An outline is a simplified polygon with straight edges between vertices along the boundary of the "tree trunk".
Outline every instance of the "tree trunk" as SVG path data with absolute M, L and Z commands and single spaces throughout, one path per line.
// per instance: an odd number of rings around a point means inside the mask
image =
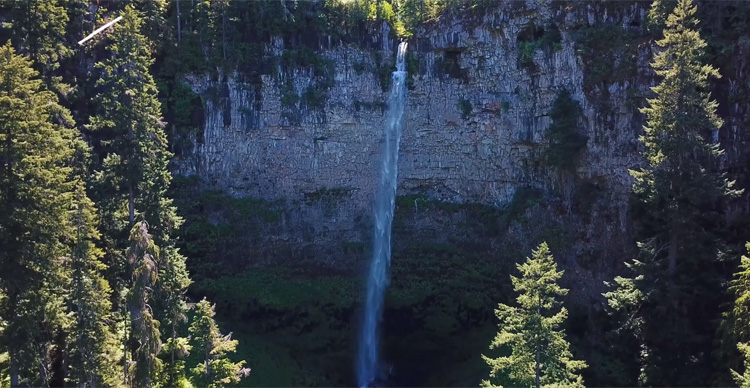
M 19 375 L 17 359 L 18 358 L 16 352 L 11 348 L 10 355 L 10 368 L 9 372 L 10 376 L 10 384 L 12 388 L 15 388 L 19 386 Z
M 227 59 L 226 38 L 226 10 L 225 8 L 222 14 L 222 41 L 223 59 L 225 60 Z
M 49 387 L 48 372 L 47 368 L 45 364 L 47 357 L 47 345 L 45 344 L 40 348 L 39 352 L 41 360 L 38 365 L 40 379 L 44 387 Z
M 55 343 L 52 354 L 52 360 L 51 375 L 49 385 L 55 387 L 64 387 L 67 376 L 67 333 L 63 330 L 59 330 L 59 331 L 55 338 Z
M 131 183 L 128 188 L 129 192 L 129 220 L 131 227 L 134 223 L 134 195 L 132 185 Z
M 172 337 L 171 362 L 171 373 L 170 379 L 171 379 L 170 383 L 173 384 L 176 382 L 176 377 L 175 356 L 175 352 L 176 330 L 176 322 L 175 324 L 176 319 L 173 319 L 172 326 Z
M 181 41 L 181 22 L 180 1 L 182 0 L 176 0 L 176 9 L 177 23 L 177 27 L 178 43 L 182 42 Z
M 210 381 L 211 374 L 210 361 L 210 353 L 207 351 L 205 355 L 205 359 L 206 371 L 207 381 Z
M 678 237 L 676 233 L 672 232 L 670 236 L 670 241 L 668 257 L 668 273 L 671 279 L 676 274 L 677 257 L 678 247 L 679 243 L 678 241 Z
M 123 385 L 128 386 L 128 354 L 129 350 L 128 348 L 129 340 L 128 342 L 129 337 L 128 332 L 128 321 L 127 312 L 124 312 L 123 323 L 123 330 L 124 334 L 123 339 L 123 370 L 124 376 Z
M 535 357 L 535 384 L 536 388 L 540 388 L 540 362 L 539 360 L 540 356 L 540 352 L 539 345 L 537 342 L 536 346 Z M 540 304 L 538 304 L 537 309 L 537 315 L 541 316 L 541 308 Z

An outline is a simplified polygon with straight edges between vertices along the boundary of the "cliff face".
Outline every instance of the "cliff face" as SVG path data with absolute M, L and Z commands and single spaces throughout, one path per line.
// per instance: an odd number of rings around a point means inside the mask
M 578 2 L 559 4 L 545 1 L 503 2 L 495 8 L 458 15 L 447 15 L 420 30 L 409 42 L 411 79 L 399 163 L 399 196 L 413 196 L 398 204 L 407 213 L 405 229 L 425 229 L 424 234 L 412 230 L 412 236 L 447 242 L 457 233 L 456 217 L 468 217 L 461 204 L 480 204 L 501 209 L 522 201 L 531 188 L 543 198 L 520 210 L 524 222 L 510 222 L 494 235 L 475 237 L 489 253 L 511 240 L 527 251 L 547 236 L 536 223 L 564 230 L 568 244 L 559 244 L 565 267 L 585 278 L 606 279 L 630 246 L 627 200 L 632 182 L 627 170 L 642 164 L 637 139 L 643 125 L 640 113 L 653 78 L 649 65 L 651 45 L 641 31 L 648 4 L 616 2 Z M 280 222 L 269 226 L 254 240 L 255 260 L 271 260 L 282 250 L 287 258 L 341 266 L 367 259 L 367 252 L 346 250 L 342 242 L 368 246 L 372 221 L 371 204 L 377 182 L 387 96 L 384 88 L 398 42 L 389 37 L 387 25 L 371 36 L 374 49 L 330 44 L 318 52 L 335 66 L 327 77 L 310 68 L 278 69 L 254 78 L 238 74 L 187 77 L 186 81 L 204 100 L 205 126 L 195 137 L 192 151 L 183 153 L 176 161 L 176 173 L 198 176 L 206 188 L 218 189 L 237 197 L 257 197 L 276 202 L 282 214 Z M 551 122 L 549 113 L 556 97 L 565 88 L 582 107 L 578 130 L 590 139 L 572 171 L 546 166 L 543 155 L 549 144 L 545 132 Z M 728 120 L 720 135 L 730 165 L 743 163 L 741 119 L 746 108 L 742 103 L 727 104 L 728 96 L 718 96 Z M 743 59 L 736 59 L 735 74 L 724 74 L 731 93 L 742 93 Z M 420 208 L 420 200 L 458 204 L 454 211 L 432 212 Z M 285 49 L 282 39 L 273 41 L 266 55 L 282 55 Z

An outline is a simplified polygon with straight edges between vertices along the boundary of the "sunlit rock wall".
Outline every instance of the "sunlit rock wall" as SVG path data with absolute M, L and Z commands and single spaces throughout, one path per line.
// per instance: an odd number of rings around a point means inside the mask
M 559 253 L 567 267 L 582 277 L 606 278 L 632 242 L 628 238 L 627 196 L 633 183 L 627 171 L 642 162 L 637 153 L 642 117 L 637 110 L 653 81 L 649 66 L 650 44 L 641 44 L 634 53 L 634 71 L 609 78 L 617 81 L 601 85 L 585 85 L 585 67 L 574 32 L 582 27 L 607 23 L 639 31 L 648 4 L 623 5 L 619 2 L 554 3 L 543 1 L 510 2 L 477 14 L 447 15 L 417 33 L 408 44 L 419 65 L 410 87 L 399 162 L 399 195 L 423 194 L 432 199 L 455 203 L 477 203 L 501 207 L 508 205 L 519 186 L 541 189 L 546 200 L 535 214 L 540 221 L 570 229 L 568 249 Z M 193 151 L 177 160 L 177 173 L 200 176 L 206 187 L 217 188 L 234 195 L 286 201 L 281 225 L 269 229 L 261 249 L 271 259 L 276 248 L 288 251 L 290 256 L 331 264 L 362 262 L 368 255 L 341 250 L 341 242 L 370 242 L 371 212 L 382 142 L 387 92 L 382 90 L 377 68 L 392 64 L 397 41 L 388 38 L 387 26 L 372 37 L 372 45 L 380 50 L 333 44 L 319 51 L 335 63 L 334 82 L 327 90 L 309 68 L 290 71 L 281 68 L 252 82 L 237 73 L 218 77 L 192 76 L 186 80 L 205 100 L 205 127 Z M 582 107 L 581 130 L 590 140 L 574 172 L 562 172 L 545 166 L 542 154 L 547 145 L 545 131 L 550 123 L 549 111 L 559 91 L 567 88 Z M 541 26 L 548 33 L 552 22 L 560 30 L 561 41 L 551 49 L 533 49 L 533 60 L 522 64 L 520 36 Z M 581 216 L 572 205 L 582 182 L 595 182 L 599 190 L 588 215 Z M 451 232 L 451 220 L 443 220 L 432 239 L 449 240 Z M 515 225 L 516 240 L 531 246 L 539 242 L 522 236 L 529 230 Z M 275 40 L 268 46 L 278 55 L 284 49 L 282 40 Z M 323 99 L 310 93 L 322 89 Z M 590 266 L 579 264 L 586 255 Z

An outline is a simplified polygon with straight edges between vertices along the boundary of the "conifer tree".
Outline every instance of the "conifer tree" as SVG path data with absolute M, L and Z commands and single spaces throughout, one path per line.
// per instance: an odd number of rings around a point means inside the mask
M 578 122 L 581 111 L 580 105 L 571 96 L 569 91 L 563 90 L 558 95 L 554 102 L 550 113 L 551 123 L 545 134 L 549 141 L 549 146 L 545 151 L 545 157 L 550 166 L 556 167 L 569 170 L 573 169 L 581 151 L 585 148 L 588 141 L 588 137 L 578 133 Z
M 157 97 L 157 89 L 148 69 L 152 62 L 148 39 L 141 33 L 142 22 L 138 12 L 128 5 L 123 12 L 123 17 L 110 36 L 112 42 L 109 46 L 111 57 L 96 66 L 104 72 L 98 84 L 102 89 L 100 114 L 92 118 L 90 128 L 99 131 L 104 139 L 102 148 L 106 154 L 98 178 L 99 195 L 103 204 L 102 224 L 110 238 L 108 245 L 111 262 L 123 262 L 118 253 L 122 246 L 122 230 L 142 219 L 147 222 L 155 244 L 160 247 L 160 259 L 155 269 L 154 296 L 151 306 L 153 318 L 165 324 L 164 328 L 173 339 L 176 335 L 176 324 L 184 318 L 185 305 L 183 297 L 189 281 L 184 258 L 178 251 L 169 235 L 182 222 L 166 192 L 171 180 L 168 164 L 170 155 L 161 119 L 161 107 Z M 113 273 L 114 277 L 124 272 L 124 265 L 119 264 L 120 271 Z
M 189 355 L 192 348 L 189 342 L 189 338 L 172 336 L 172 338 L 168 338 L 162 349 L 162 355 L 170 360 L 163 377 L 165 381 L 163 386 L 172 387 L 189 387 L 190 385 L 187 374 L 184 358 Z
M 86 195 L 83 182 L 79 180 L 75 194 L 75 207 L 73 211 L 74 245 L 72 256 L 72 282 L 70 302 L 75 321 L 70 331 L 72 340 L 70 355 L 71 381 L 79 387 L 115 386 L 121 380 L 116 368 L 119 358 L 118 343 L 112 328 L 110 293 L 109 283 L 101 276 L 104 266 L 99 259 L 102 253 L 94 244 L 99 234 L 96 228 L 95 210 L 93 203 Z
M 149 302 L 157 279 L 157 263 L 159 259 L 158 249 L 148 231 L 148 224 L 144 221 L 139 221 L 132 229 L 130 239 L 131 246 L 127 253 L 128 260 L 132 270 L 133 284 L 128 296 L 128 307 L 131 320 L 131 348 L 135 364 L 132 378 L 133 386 L 138 387 L 150 387 L 161 368 L 161 361 L 157 356 L 161 349 L 162 344 L 160 339 L 159 322 L 155 318 Z
M 500 373 L 506 373 L 514 386 L 559 387 L 583 387 L 583 381 L 578 371 L 586 367 L 586 362 L 574 360 L 563 332 L 559 327 L 567 317 L 567 310 L 563 306 L 558 313 L 552 313 L 561 302 L 556 298 L 566 295 L 568 291 L 557 284 L 564 271 L 557 271 L 557 266 L 547 244 L 543 242 L 523 264 L 517 264 L 521 278 L 511 277 L 514 289 L 519 295 L 516 300 L 518 307 L 499 304 L 495 312 L 500 321 L 500 330 L 491 344 L 490 348 L 506 347 L 510 348 L 510 355 L 496 358 L 482 356 L 491 368 L 490 379 L 498 378 Z M 491 381 L 485 380 L 481 386 L 490 387 L 494 386 Z
M 245 361 L 234 363 L 225 356 L 236 351 L 237 340 L 231 340 L 231 333 L 225 336 L 221 334 L 214 318 L 214 307 L 205 298 L 195 306 L 195 316 L 189 329 L 193 343 L 192 349 L 201 355 L 202 361 L 192 371 L 199 386 L 214 388 L 222 387 L 227 384 L 239 382 L 242 377 L 248 375 L 250 370 L 242 367 Z
M 728 365 L 732 376 L 735 382 L 742 388 L 750 387 L 750 347 L 747 343 L 750 338 L 750 257 L 742 255 L 739 270 L 732 281 L 729 290 L 735 297 L 732 309 L 724 315 L 720 332 L 723 347 L 728 347 L 730 343 L 735 343 L 735 346 L 741 355 L 744 363 L 744 374 L 742 375 L 735 371 L 739 365 L 735 362 L 734 357 L 729 357 L 724 354 L 719 354 L 723 357 L 721 361 Z M 750 253 L 750 243 L 746 243 L 746 248 Z
M 28 58 L 18 55 L 9 43 L 0 48 L 0 167 L 0 246 L 0 287 L 4 296 L 0 312 L 7 325 L 2 332 L 2 344 L 10 356 L 10 384 L 17 387 L 22 381 L 31 385 L 46 385 L 49 381 L 51 368 L 49 355 L 61 349 L 53 350 L 53 339 L 60 335 L 70 321 L 65 313 L 66 288 L 70 281 L 69 272 L 64 264 L 69 251 L 63 242 L 73 234 L 68 212 L 71 207 L 73 187 L 70 163 L 74 148 L 75 131 L 70 113 L 58 104 L 56 94 L 42 88 L 42 83 Z
M 648 101 L 649 106 L 642 109 L 647 120 L 641 140 L 645 147 L 646 167 L 630 172 L 634 178 L 635 212 L 643 222 L 639 232 L 640 257 L 628 264 L 633 277 L 616 277 L 612 291 L 605 294 L 611 308 L 640 345 L 641 384 L 653 386 L 707 385 L 711 375 L 710 349 L 712 336 L 716 329 L 717 307 L 721 301 L 722 276 L 716 261 L 721 255 L 721 237 L 712 233 L 723 220 L 715 210 L 717 203 L 738 193 L 731 190 L 732 183 L 717 171 L 718 157 L 722 154 L 717 144 L 707 140 L 723 123 L 716 113 L 717 104 L 709 98 L 709 77 L 720 77 L 716 69 L 700 61 L 706 45 L 696 29 L 696 9 L 691 0 L 679 0 L 674 10 L 667 18 L 664 38 L 656 42 L 660 49 L 655 55 L 652 66 L 662 82 L 652 88 L 656 96 Z
M 744 373 L 740 374 L 732 369 L 731 371 L 734 380 L 738 387 L 743 388 L 750 388 L 750 346 L 746 343 L 739 343 L 737 346 L 739 350 L 742 354 L 744 358 Z
M 8 10 L 8 17 L 2 26 L 11 30 L 12 42 L 19 52 L 29 56 L 33 62 L 33 67 L 39 71 L 46 82 L 51 85 L 52 72 L 59 67 L 59 63 L 62 59 L 71 55 L 72 51 L 66 44 L 65 34 L 68 17 L 65 7 L 66 0 L 29 1 L 25 0 L 0 0 L 0 7 Z

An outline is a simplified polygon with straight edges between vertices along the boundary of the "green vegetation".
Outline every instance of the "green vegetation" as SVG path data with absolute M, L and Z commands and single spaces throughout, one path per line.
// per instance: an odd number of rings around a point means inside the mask
M 750 386 L 750 348 L 747 344 L 750 333 L 750 311 L 747 303 L 750 298 L 750 257 L 742 255 L 739 269 L 731 283 L 729 290 L 733 293 L 735 298 L 733 308 L 724 314 L 720 330 L 722 342 L 727 346 L 733 343 L 737 343 L 737 350 L 740 350 L 744 371 L 743 375 L 734 370 L 739 369 L 737 364 L 740 358 L 735 355 L 735 357 L 724 355 L 724 358 L 729 360 L 735 365 L 729 365 L 732 376 L 736 384 L 743 388 Z M 745 247 L 750 253 L 750 243 L 746 243 Z
M 226 357 L 226 353 L 235 353 L 238 341 L 231 339 L 231 334 L 226 336 L 222 335 L 214 319 L 215 314 L 214 307 L 204 298 L 195 306 L 196 312 L 189 330 L 191 334 L 192 350 L 201 353 L 201 362 L 190 371 L 196 376 L 195 381 L 197 385 L 212 388 L 220 388 L 227 384 L 238 382 L 249 373 L 249 369 L 242 368 L 245 361 L 233 362 Z
M 517 39 L 519 51 L 519 63 L 524 67 L 529 68 L 534 65 L 533 61 L 536 50 L 540 49 L 548 51 L 561 49 L 561 35 L 559 29 L 555 24 L 551 24 L 545 28 L 532 24 L 524 27 L 518 34 Z
M 520 221 L 524 222 L 523 215 L 527 209 L 536 205 L 542 201 L 542 193 L 537 189 L 529 187 L 518 187 L 515 192 L 512 200 L 506 205 L 501 220 L 506 226 L 512 222 Z
M 621 83 L 636 76 L 637 54 L 638 45 L 641 40 L 639 33 L 628 30 L 619 25 L 605 24 L 584 27 L 574 33 L 578 53 L 584 62 L 584 89 L 591 94 L 596 87 L 606 91 L 608 85 L 614 83 Z
M 707 385 L 711 383 L 712 360 L 706 350 L 712 347 L 711 339 L 716 331 L 717 308 L 723 299 L 721 265 L 722 237 L 711 232 L 719 230 L 721 219 L 703 216 L 714 211 L 716 201 L 739 194 L 731 189 L 732 185 L 714 166 L 721 152 L 717 144 L 708 141 L 702 135 L 706 128 L 719 128 L 723 123 L 716 113 L 717 104 L 709 98 L 708 83 L 710 77 L 719 75 L 715 69 L 701 61 L 701 54 L 706 45 L 696 30 L 695 7 L 690 0 L 681 0 L 667 19 L 664 38 L 656 42 L 663 49 L 655 55 L 652 66 L 662 81 L 653 89 L 656 95 L 643 110 L 647 120 L 641 140 L 645 144 L 648 166 L 631 172 L 634 178 L 635 209 L 642 223 L 639 233 L 640 257 L 626 264 L 632 272 L 630 277 L 616 277 L 611 291 L 605 294 L 612 311 L 643 350 L 639 358 L 641 384 L 654 386 L 673 385 Z
M 71 346 L 71 368 L 70 375 L 72 381 L 87 382 L 92 385 L 112 386 L 117 385 L 119 375 L 116 367 L 118 359 L 118 342 L 114 329 L 106 324 L 113 319 L 112 308 L 110 300 L 112 292 L 108 282 L 102 277 L 101 270 L 106 267 L 100 260 L 104 253 L 94 245 L 99 236 L 93 202 L 86 196 L 84 182 L 78 181 L 74 196 L 74 211 L 71 222 L 76 231 L 72 249 L 70 310 L 74 312 L 76 321 L 71 330 L 71 337 L 76 339 Z
M 9 385 L 62 386 L 66 384 L 147 387 L 173 383 L 161 373 L 179 369 L 175 357 L 177 335 L 186 313 L 184 294 L 190 282 L 183 258 L 171 236 L 182 222 L 166 192 L 171 182 L 167 145 L 157 88 L 151 73 L 153 45 L 149 39 L 163 24 L 164 2 L 134 2 L 141 10 L 125 3 L 117 12 L 123 19 L 110 30 L 96 56 L 99 61 L 81 77 L 76 89 L 67 88 L 61 79 L 76 72 L 58 66 L 71 53 L 70 44 L 76 41 L 64 33 L 82 29 L 65 26 L 70 20 L 78 24 L 83 1 L 0 4 L 16 14 L 9 25 L 13 44 L 23 48 L 28 57 L 17 55 L 9 43 L 0 48 L 0 114 L 3 118 L 0 155 L 4 161 L 0 187 L 3 212 L 0 227 L 3 231 L 6 258 L 0 258 L 4 275 L 0 280 L 2 298 L 3 338 L 6 363 L 3 367 Z M 173 86 L 166 99 L 173 103 L 174 121 L 184 125 L 196 97 L 184 88 Z M 76 127 L 69 111 L 58 103 L 57 93 L 74 100 L 88 125 Z M 169 337 L 171 356 L 162 354 L 163 337 Z M 36 60 L 43 80 L 38 80 L 32 59 Z M 85 132 L 91 144 L 84 143 L 77 128 Z M 97 96 L 86 101 L 87 93 Z
M 305 194 L 305 198 L 308 203 L 317 202 L 322 201 L 330 204 L 335 202 L 342 198 L 350 195 L 353 189 L 344 187 L 336 187 L 332 188 L 322 187 L 322 188 L 313 192 Z
M 567 310 L 563 306 L 557 314 L 550 311 L 557 308 L 560 302 L 557 298 L 566 295 L 568 291 L 556 284 L 564 272 L 559 271 L 547 244 L 543 242 L 523 264 L 517 264 L 521 278 L 511 277 L 514 289 L 519 295 L 516 300 L 518 307 L 513 307 L 500 303 L 496 312 L 497 317 L 501 322 L 499 326 L 500 330 L 489 348 L 508 347 L 511 355 L 495 358 L 483 357 L 491 368 L 490 379 L 496 378 L 500 372 L 506 372 L 513 386 L 552 386 L 583 387 L 583 379 L 577 372 L 587 366 L 585 362 L 573 360 L 568 343 L 560 327 L 567 317 Z M 484 380 L 481 386 L 490 387 L 495 386 L 490 380 Z
M 76 185 L 71 177 L 74 152 L 80 147 L 69 112 L 58 103 L 57 96 L 43 87 L 28 57 L 18 55 L 9 43 L 0 47 L 0 125 L 0 155 L 4 168 L 0 169 L 0 227 L 4 247 L 0 255 L 1 284 L 3 301 L 0 312 L 4 322 L 2 334 L 3 349 L 9 356 L 11 386 L 18 386 L 22 381 L 34 385 L 46 385 L 53 376 L 40 376 L 38 366 L 48 364 L 40 356 L 51 352 L 55 344 L 55 337 L 71 324 L 64 305 L 71 274 L 59 258 L 69 253 L 69 247 L 62 242 L 75 231 L 67 211 L 72 207 L 72 196 Z M 90 256 L 78 260 L 89 261 Z
M 548 164 L 553 167 L 557 168 L 570 170 L 574 168 L 580 154 L 585 148 L 588 141 L 588 137 L 580 134 L 579 125 L 579 118 L 581 114 L 581 108 L 577 101 L 573 100 L 570 94 L 567 90 L 563 90 L 558 95 L 554 102 L 550 113 L 551 123 L 545 134 L 549 141 L 549 145 L 545 152 L 545 157 Z
M 351 369 L 362 292 L 360 259 L 369 256 L 368 219 L 352 213 L 361 235 L 326 230 L 329 246 L 316 246 L 321 227 L 298 222 L 307 210 L 327 212 L 352 195 L 352 187 L 330 187 L 302 194 L 293 203 L 232 196 L 256 191 L 258 182 L 238 171 L 237 186 L 221 192 L 208 176 L 172 178 L 169 167 L 173 154 L 188 156 L 202 139 L 206 101 L 229 111 L 231 76 L 251 90 L 254 106 L 235 107 L 246 116 L 261 112 L 264 82 L 276 82 L 286 126 L 301 126 L 305 115 L 324 115 L 337 68 L 323 50 L 354 45 L 371 57 L 352 65 L 356 73 L 370 72 L 387 91 L 395 62 L 382 51 L 381 29 L 385 24 L 391 43 L 406 38 L 421 50 L 430 50 L 421 29 L 431 34 L 438 22 L 455 16 L 470 29 L 499 7 L 528 21 L 516 38 L 519 66 L 533 73 L 537 55 L 560 49 L 563 18 L 584 66 L 584 90 L 597 111 L 597 130 L 616 119 L 607 106 L 609 85 L 629 83 L 625 104 L 634 110 L 647 102 L 642 140 L 646 164 L 636 170 L 630 219 L 613 219 L 607 179 L 576 177 L 564 196 L 529 188 L 550 186 L 546 171 L 511 178 L 520 185 L 507 204 L 454 203 L 431 199 L 433 194 L 463 196 L 461 190 L 427 178 L 418 183 L 424 193 L 396 198 L 391 281 L 382 325 L 384 358 L 396 364 L 396 380 L 403 385 L 475 386 L 492 364 L 491 384 L 582 386 L 582 376 L 592 385 L 747 386 L 750 379 L 750 259 L 732 251 L 747 241 L 748 217 L 722 170 L 726 167 L 743 185 L 742 130 L 720 138 L 732 152 L 726 160 L 708 132 L 724 126 L 709 90 L 726 102 L 727 128 L 742 128 L 748 92 L 744 69 L 750 4 L 734 2 L 702 6 L 699 26 L 690 0 L 656 0 L 643 28 L 630 16 L 640 5 L 615 1 L 590 6 L 597 21 L 606 9 L 608 22 L 588 25 L 579 13 L 571 24 L 565 11 L 583 12 L 590 4 L 551 4 L 550 20 L 540 20 L 521 2 L 499 5 L 493 0 L 166 1 L 0 0 L 2 46 L 0 53 L 0 386 L 220 387 L 225 386 L 346 386 L 354 380 Z M 520 145 L 544 158 L 547 167 L 574 171 L 588 143 L 580 126 L 580 106 L 563 90 L 552 106 L 547 149 Z M 473 48 L 458 43 L 434 53 L 434 73 L 468 87 L 455 106 L 465 119 L 485 97 L 472 94 Z M 571 308 L 557 310 L 567 289 L 546 244 L 541 244 L 511 280 L 519 296 L 513 305 L 508 277 L 516 257 L 543 239 L 575 276 L 566 280 L 582 289 L 564 300 Z M 588 235 L 594 226 L 635 229 L 638 234 L 622 236 L 623 258 Z M 658 82 L 651 96 L 639 83 L 650 73 L 637 70 L 638 58 L 661 33 L 653 63 Z M 597 288 L 590 279 L 615 270 L 623 259 L 628 268 L 609 285 L 607 312 L 597 310 Z M 410 90 L 427 64 L 411 49 L 405 58 Z M 124 19 L 83 46 L 76 42 L 117 15 Z M 384 100 L 362 101 L 351 98 L 355 111 L 385 110 Z M 195 94 L 190 75 L 210 81 L 208 91 Z M 510 111 L 509 96 L 497 94 L 492 110 Z M 318 143 L 331 136 L 327 130 L 303 128 Z M 735 77 L 723 84 L 708 81 L 719 72 Z M 338 268 L 320 266 L 320 251 L 333 261 Z M 620 150 L 596 149 L 604 155 L 621 158 Z M 499 302 L 500 334 L 492 313 Z M 484 360 L 480 349 L 494 343 Z
M 460 112 L 461 112 L 461 116 L 463 119 L 467 119 L 471 114 L 473 110 L 473 106 L 472 106 L 471 102 L 463 98 L 461 98 L 458 102 L 457 106 Z

